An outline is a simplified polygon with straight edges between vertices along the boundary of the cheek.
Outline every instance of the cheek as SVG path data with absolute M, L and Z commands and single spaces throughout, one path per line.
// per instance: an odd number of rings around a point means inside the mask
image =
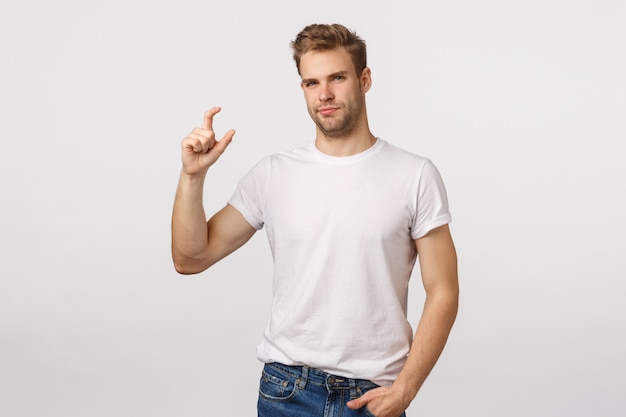
M 307 108 L 314 108 L 317 101 L 315 97 L 314 98 L 312 94 L 306 94 L 305 92 L 304 97 Z

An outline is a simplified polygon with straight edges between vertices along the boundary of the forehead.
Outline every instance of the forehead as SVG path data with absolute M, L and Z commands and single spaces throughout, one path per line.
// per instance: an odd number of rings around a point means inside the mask
M 354 73 L 355 69 L 350 55 L 343 47 L 330 50 L 316 51 L 310 51 L 302 55 L 300 62 L 300 71 L 302 78 L 321 78 L 339 72 L 347 72 Z

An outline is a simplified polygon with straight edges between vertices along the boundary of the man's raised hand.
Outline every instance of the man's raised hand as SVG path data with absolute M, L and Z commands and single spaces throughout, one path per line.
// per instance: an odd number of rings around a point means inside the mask
M 205 173 L 208 169 L 221 155 L 232 140 L 236 130 L 229 129 L 219 141 L 215 139 L 215 133 L 213 129 L 213 118 L 217 113 L 221 111 L 221 107 L 213 107 L 205 113 L 202 127 L 193 129 L 182 141 L 182 153 L 183 171 L 189 175 L 193 175 Z

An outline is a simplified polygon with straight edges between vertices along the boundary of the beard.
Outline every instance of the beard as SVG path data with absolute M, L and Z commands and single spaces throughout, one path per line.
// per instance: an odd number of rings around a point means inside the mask
M 316 109 L 308 107 L 309 114 L 319 130 L 328 138 L 339 138 L 348 136 L 357 130 L 364 105 L 362 98 L 359 97 L 352 100 L 346 104 L 339 107 L 335 112 L 342 114 L 328 116 L 324 116 L 319 114 Z

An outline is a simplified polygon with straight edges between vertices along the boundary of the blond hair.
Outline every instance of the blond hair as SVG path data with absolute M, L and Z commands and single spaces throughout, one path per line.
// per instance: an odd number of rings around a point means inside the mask
M 309 51 L 321 51 L 334 49 L 338 47 L 343 47 L 351 56 L 357 74 L 361 74 L 363 70 L 367 65 L 366 42 L 353 31 L 340 24 L 312 24 L 305 27 L 290 44 L 293 51 L 293 57 L 300 75 L 300 61 L 302 56 Z

